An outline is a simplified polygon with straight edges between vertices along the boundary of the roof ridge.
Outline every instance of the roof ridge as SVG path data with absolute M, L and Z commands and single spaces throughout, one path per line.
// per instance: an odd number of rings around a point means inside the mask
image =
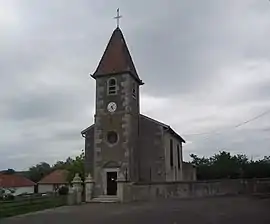
M 178 138 L 183 142 L 185 143 L 185 141 L 178 133 L 173 130 L 171 126 L 165 124 L 154 119 L 144 115 L 140 114 L 140 116 L 146 119 L 156 123 L 160 125 L 165 128 L 174 135 Z
M 163 123 L 155 119 L 154 119 L 142 114 L 139 115 L 147 119 L 159 124 L 164 127 L 168 128 L 171 126 L 164 124 L 166 123 Z

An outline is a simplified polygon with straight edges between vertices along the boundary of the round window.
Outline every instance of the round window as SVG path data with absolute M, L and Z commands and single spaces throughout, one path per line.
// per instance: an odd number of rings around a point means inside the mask
M 111 144 L 115 144 L 117 142 L 118 138 L 118 137 L 117 133 L 113 131 L 109 131 L 107 134 L 107 141 Z

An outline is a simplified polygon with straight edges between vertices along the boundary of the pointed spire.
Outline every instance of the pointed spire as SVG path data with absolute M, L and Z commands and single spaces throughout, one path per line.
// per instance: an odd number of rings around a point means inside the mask
M 143 84 L 138 75 L 130 54 L 126 43 L 122 32 L 118 26 L 113 32 L 108 44 L 102 57 L 96 70 L 92 76 L 94 78 L 100 77 L 100 76 L 112 74 L 129 73 L 141 84 Z

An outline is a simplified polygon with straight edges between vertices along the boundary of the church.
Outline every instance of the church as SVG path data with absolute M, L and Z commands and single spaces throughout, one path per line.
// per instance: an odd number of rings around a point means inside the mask
M 101 59 L 95 71 L 91 76 L 96 81 L 96 95 L 94 123 L 80 133 L 85 139 L 85 170 L 92 175 L 94 182 L 94 196 L 111 195 L 117 195 L 117 180 L 120 175 L 124 177 L 126 182 L 140 183 L 141 182 L 151 183 L 158 182 L 174 182 L 196 180 L 196 169 L 191 164 L 183 162 L 183 144 L 186 141 L 168 125 L 151 118 L 140 113 L 140 87 L 144 84 L 137 72 L 121 29 L 118 26 L 113 32 Z

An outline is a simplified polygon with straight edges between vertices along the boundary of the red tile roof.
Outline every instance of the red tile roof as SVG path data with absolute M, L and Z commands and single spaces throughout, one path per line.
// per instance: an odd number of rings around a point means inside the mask
M 56 170 L 46 176 L 37 183 L 40 184 L 64 184 L 68 183 L 67 179 L 69 172 L 70 171 L 64 170 Z
M 35 184 L 35 183 L 28 179 L 23 176 L 14 174 L 0 174 L 0 187 L 8 188 L 9 187 L 23 187 L 34 186 Z
M 126 43 L 124 37 L 120 28 L 116 28 L 113 33 L 102 57 L 97 68 L 92 77 L 95 78 L 99 76 L 104 75 L 119 73 L 130 72 L 137 81 L 141 84 L 143 84 L 138 75 L 133 62 Z

